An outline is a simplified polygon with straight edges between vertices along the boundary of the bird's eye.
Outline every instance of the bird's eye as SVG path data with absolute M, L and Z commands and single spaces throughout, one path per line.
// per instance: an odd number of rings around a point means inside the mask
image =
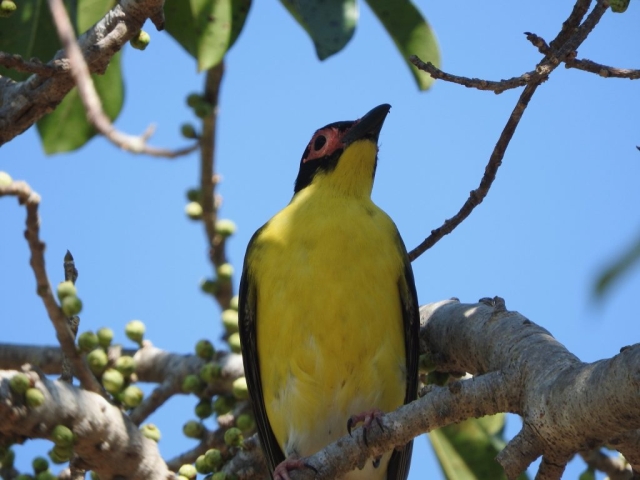
M 326 138 L 324 135 L 320 135 L 315 139 L 313 147 L 316 151 L 320 150 L 325 144 L 326 142 Z

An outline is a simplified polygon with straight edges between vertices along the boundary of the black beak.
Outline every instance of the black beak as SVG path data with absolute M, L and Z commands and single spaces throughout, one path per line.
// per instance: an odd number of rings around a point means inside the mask
M 359 120 L 347 131 L 342 140 L 342 143 L 346 146 L 358 140 L 365 139 L 365 138 L 370 139 L 377 143 L 378 137 L 385 119 L 390 110 L 391 106 L 388 104 L 383 104 L 374 108 L 366 114 Z

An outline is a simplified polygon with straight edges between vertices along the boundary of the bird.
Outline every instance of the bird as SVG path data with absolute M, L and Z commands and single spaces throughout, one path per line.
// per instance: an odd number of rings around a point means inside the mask
M 378 138 L 391 106 L 382 103 L 357 120 L 331 123 L 315 132 L 302 155 L 291 201 L 252 235 L 246 251 L 239 291 L 239 326 L 244 369 L 260 442 L 273 479 L 288 480 L 290 471 L 311 466 L 304 459 L 351 431 L 352 425 L 364 421 L 364 429 L 374 428 L 382 415 L 416 399 L 418 384 L 418 339 L 419 319 L 417 295 L 411 266 L 405 246 L 396 226 L 389 216 L 373 203 L 371 196 L 378 158 Z M 410 442 L 378 458 L 369 459 L 361 470 L 355 469 L 342 477 L 349 480 L 406 480 L 413 448 Z

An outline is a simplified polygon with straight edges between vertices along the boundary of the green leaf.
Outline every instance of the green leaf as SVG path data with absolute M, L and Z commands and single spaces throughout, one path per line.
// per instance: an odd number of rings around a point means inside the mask
M 44 62 L 49 61 L 55 52 L 61 48 L 46 0 L 27 0 L 17 2 L 18 10 L 8 18 L 0 18 L 0 51 L 21 55 L 24 59 L 36 57 Z M 17 81 L 21 81 L 27 78 L 30 74 L 17 72 L 0 66 L 0 75 L 9 77 Z M 69 8 L 69 2 L 65 2 L 66 7 Z
M 210 69 L 220 62 L 228 50 L 236 41 L 243 27 L 251 5 L 251 0 L 166 0 L 165 4 L 166 30 L 188 53 L 197 59 L 199 71 Z
M 77 8 L 77 18 L 74 22 L 77 32 L 85 32 L 101 19 L 117 2 L 117 0 L 68 0 L 72 3 L 78 3 Z
M 425 62 L 432 62 L 436 67 L 440 67 L 440 53 L 437 40 L 429 24 L 416 7 L 408 0 L 367 0 L 367 2 L 392 38 L 403 58 L 409 67 L 417 83 L 420 90 L 427 90 L 434 81 L 427 73 L 419 71 L 408 59 L 412 55 L 416 55 Z
M 460 423 L 444 427 L 429 433 L 431 442 L 443 472 L 448 480 L 463 480 L 506 479 L 502 468 L 495 459 L 496 455 L 504 448 L 505 443 L 503 436 L 506 414 L 498 414 L 493 416 L 488 416 L 478 419 L 470 419 Z M 523 474 L 518 479 L 526 480 L 527 476 Z
M 195 20 L 195 30 L 197 34 L 196 47 L 198 66 L 198 70 L 201 71 L 208 69 L 220 63 L 224 56 L 230 45 L 231 31 L 231 17 L 232 13 L 230 0 L 190 0 L 192 12 Z
M 313 40 L 318 58 L 323 60 L 340 51 L 352 38 L 359 15 L 356 0 L 281 0 L 281 2 L 296 20 L 305 30 Z
M 36 57 L 47 63 L 61 47 L 46 0 L 25 0 L 18 3 L 18 12 L 6 19 L 0 19 L 0 50 L 15 54 L 19 54 L 26 58 Z M 37 126 L 46 153 L 54 153 L 72 150 L 80 147 L 96 133 L 88 123 L 85 112 L 77 93 L 77 89 L 73 89 L 53 112 L 45 116 L 38 122 Z M 115 55 L 104 76 L 92 76 L 106 113 L 111 119 L 115 119 L 122 107 L 124 91 L 120 67 L 120 55 Z M 65 5 L 76 28 L 76 32 L 84 32 L 104 16 L 113 4 L 113 0 L 66 0 Z M 0 75 L 6 75 L 17 81 L 25 80 L 29 75 L 0 67 Z
M 195 58 L 197 57 L 197 34 L 195 30 L 195 25 L 191 9 L 190 2 L 183 0 L 166 0 L 164 8 L 165 16 L 165 30 L 191 55 Z
M 54 26 L 46 0 L 25 0 L 17 2 L 18 10 L 11 17 L 0 19 L 0 51 L 21 55 L 24 58 L 31 58 L 35 57 L 47 63 L 61 47 L 56 30 Z M 65 5 L 77 32 L 84 32 L 101 18 L 113 4 L 113 0 L 65 0 Z M 0 75 L 9 77 L 17 81 L 21 81 L 27 78 L 30 74 L 17 72 L 0 66 Z
M 640 259 L 640 237 L 638 237 L 633 244 L 616 259 L 613 263 L 603 270 L 597 280 L 594 293 L 597 298 L 601 298 L 610 290 L 611 286 L 633 267 Z
M 43 117 L 36 123 L 44 149 L 47 154 L 59 153 L 74 150 L 81 147 L 96 134 L 95 129 L 88 123 L 86 112 L 77 92 L 77 88 L 73 88 L 54 111 Z M 92 75 L 95 87 L 101 99 L 104 112 L 112 121 L 116 118 L 122 107 L 124 100 L 124 88 L 121 71 L 121 52 L 118 52 L 112 59 L 104 75 Z

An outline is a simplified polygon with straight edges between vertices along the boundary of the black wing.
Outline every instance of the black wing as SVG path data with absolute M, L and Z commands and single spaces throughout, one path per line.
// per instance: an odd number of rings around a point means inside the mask
M 245 257 L 243 271 L 240 284 L 239 301 L 239 332 L 241 341 L 244 370 L 252 405 L 262 449 L 268 463 L 270 475 L 278 464 L 284 461 L 285 457 L 277 441 L 269 422 L 264 402 L 257 347 L 257 318 L 257 297 L 259 293 L 251 272 L 251 268 L 248 264 L 249 255 L 264 226 L 254 234 L 249 243 Z
M 399 233 L 397 233 L 398 243 L 404 255 L 404 275 L 399 280 L 399 294 L 401 299 L 404 329 L 407 373 L 405 404 L 409 403 L 417 398 L 418 380 L 419 345 L 419 308 L 412 268 L 406 250 Z M 388 467 L 387 480 L 407 480 L 413 447 L 413 440 L 400 450 L 393 451 Z

